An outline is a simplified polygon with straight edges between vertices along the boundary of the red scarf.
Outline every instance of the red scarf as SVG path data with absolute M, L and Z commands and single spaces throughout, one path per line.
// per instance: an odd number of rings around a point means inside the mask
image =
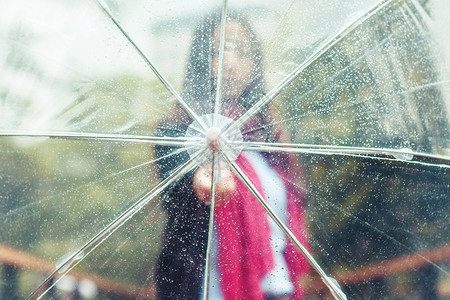
M 231 200 L 216 207 L 215 214 L 219 243 L 218 264 L 222 292 L 225 300 L 234 299 L 266 299 L 261 286 L 262 278 L 273 268 L 273 256 L 270 241 L 270 229 L 267 214 L 258 201 L 250 192 L 241 181 L 236 178 L 237 188 Z M 300 289 L 298 283 L 299 276 L 308 272 L 309 266 L 302 256 L 291 243 L 288 243 L 285 255 L 291 275 L 291 280 L 295 286 L 295 299 L 300 299 L 303 294 Z M 288 197 L 288 208 L 290 212 L 290 228 L 304 246 L 308 245 L 305 235 L 302 212 L 298 204 L 293 201 L 293 195 L 289 192 L 290 188 L 286 184 L 286 189 Z M 263 190 L 258 175 L 244 155 L 240 155 L 236 161 L 264 198 Z

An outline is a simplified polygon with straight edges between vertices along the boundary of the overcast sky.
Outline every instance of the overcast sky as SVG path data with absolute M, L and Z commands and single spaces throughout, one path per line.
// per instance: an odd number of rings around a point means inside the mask
M 5 62 L 12 33 L 20 32 L 24 37 L 12 37 L 16 41 L 10 45 L 18 45 L 33 58 L 48 78 L 52 77 L 58 80 L 69 80 L 124 73 L 133 73 L 152 78 L 151 72 L 136 52 L 95 1 L 74 1 L 46 0 L 34 1 L 19 0 L 3 2 L 0 14 L 0 38 L 8 42 L 0 43 L 0 65 Z M 136 43 L 162 73 L 179 85 L 183 78 L 186 57 L 190 41 L 190 31 L 199 17 L 207 11 L 221 6 L 222 1 L 200 0 L 155 1 L 104 0 Z M 251 17 L 261 32 L 263 42 L 272 41 L 278 46 L 272 53 L 281 53 L 286 47 L 302 49 L 334 34 L 365 12 L 376 0 L 355 1 L 345 0 L 332 1 L 328 0 L 279 1 L 265 0 L 240 1 L 230 0 L 229 7 L 246 9 L 257 14 Z M 442 0 L 432 0 L 429 4 L 431 11 L 430 25 L 437 42 L 436 47 L 440 54 L 440 66 L 442 73 L 447 72 L 444 78 L 448 78 L 450 55 L 450 21 L 450 1 Z M 14 85 L 10 75 L 4 70 L 3 75 L 3 84 Z M 278 44 L 276 39 L 284 36 L 290 37 Z M 412 2 L 421 11 L 417 1 Z M 48 92 L 56 87 L 51 85 Z M 18 85 L 17 90 L 25 88 Z

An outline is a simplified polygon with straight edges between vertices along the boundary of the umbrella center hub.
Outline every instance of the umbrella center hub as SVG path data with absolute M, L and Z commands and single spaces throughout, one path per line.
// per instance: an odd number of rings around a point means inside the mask
M 187 151 L 191 157 L 199 151 L 206 147 L 212 153 L 221 151 L 227 155 L 229 159 L 234 160 L 238 157 L 242 150 L 243 145 L 242 143 L 243 139 L 241 131 L 238 129 L 229 127 L 235 122 L 233 119 L 217 114 L 207 114 L 199 117 L 202 123 L 206 125 L 206 130 L 195 120 L 188 128 L 185 135 L 188 139 L 186 146 Z M 192 139 L 199 141 L 197 145 Z

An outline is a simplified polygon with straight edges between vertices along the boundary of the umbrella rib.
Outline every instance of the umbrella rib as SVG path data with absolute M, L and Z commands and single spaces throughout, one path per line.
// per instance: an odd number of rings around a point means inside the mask
M 28 299 L 39 299 L 49 291 L 58 281 L 58 279 L 48 288 L 42 294 L 38 295 L 40 290 L 58 273 L 64 270 L 63 275 L 65 275 L 71 271 L 77 264 L 94 250 L 137 213 L 166 188 L 192 169 L 204 155 L 207 149 L 203 149 L 194 156 L 148 192 L 137 201 L 130 207 L 114 220 L 100 231 L 94 237 L 78 250 L 68 257 L 65 262 L 58 266 L 56 268 L 34 291 L 29 297 Z
M 408 251 L 411 255 L 415 255 L 419 257 L 428 263 L 434 266 L 444 273 L 450 276 L 450 273 L 425 256 L 415 250 L 411 247 L 399 241 L 373 225 L 362 219 L 354 215 L 343 208 L 342 205 L 338 205 L 330 201 L 326 201 L 326 205 L 330 205 L 341 213 L 347 216 L 362 225 L 382 236 L 392 241 L 404 249 Z
M 170 93 L 176 98 L 178 102 L 191 118 L 196 121 L 206 130 L 207 126 L 182 98 L 156 67 L 142 51 L 125 30 L 120 24 L 118 20 L 114 16 L 105 3 L 101 0 L 95 0 L 101 8 L 111 20 L 124 36 L 154 73 Z
M 224 60 L 225 40 L 226 25 L 227 5 L 227 0 L 223 0 L 222 10 L 221 15 L 220 40 L 218 73 L 217 76 L 217 82 L 216 91 L 215 106 L 214 110 L 215 114 L 221 114 L 221 104 L 223 88 L 222 84 L 223 78 L 223 64 Z M 214 126 L 216 126 L 215 122 L 213 121 Z
M 285 21 L 289 12 L 293 12 L 292 7 L 296 1 L 297 0 L 292 0 L 285 12 L 282 15 L 282 17 L 278 22 L 277 26 L 275 28 L 272 32 L 272 36 L 270 40 L 266 43 L 267 45 L 265 52 L 270 54 L 276 51 L 274 46 L 276 43 L 274 42 L 274 38 L 279 36 L 281 34 L 280 29 L 284 27 L 285 27 Z M 260 67 L 263 64 L 262 59 L 254 68 L 256 69 Z
M 337 155 L 354 155 L 358 156 L 377 155 L 390 156 L 397 157 L 406 156 L 426 158 L 438 160 L 444 163 L 438 165 L 397 158 L 396 160 L 400 160 L 414 163 L 418 163 L 426 165 L 438 166 L 446 168 L 450 168 L 450 157 L 442 155 L 431 154 L 411 151 L 407 149 L 394 149 L 380 148 L 358 147 L 344 146 L 322 145 L 301 144 L 289 143 L 248 142 L 238 142 L 228 141 L 229 144 L 237 146 L 243 150 L 251 151 L 272 152 L 285 152 L 310 154 Z
M 149 164 L 157 162 L 175 155 L 177 155 L 187 150 L 191 149 L 193 148 L 188 147 L 186 148 L 180 148 L 169 154 L 159 157 L 156 159 L 150 160 L 134 166 L 109 175 L 106 177 L 108 178 L 123 174 L 136 169 L 149 165 Z
M 298 240 L 295 236 L 290 230 L 276 215 L 272 209 L 267 203 L 259 192 L 253 184 L 247 177 L 241 168 L 233 161 L 223 152 L 221 152 L 222 156 L 225 160 L 230 166 L 235 175 L 240 179 L 250 192 L 254 195 L 261 205 L 271 218 L 279 227 L 286 235 L 309 263 L 318 273 L 321 277 L 324 283 L 329 289 L 331 293 L 335 298 L 335 299 L 346 300 L 347 298 L 345 294 L 342 291 L 326 274 L 317 262 L 313 257 L 307 250 Z
M 92 133 L 61 132 L 31 131 L 9 131 L 0 131 L 0 137 L 24 137 L 48 139 L 78 140 L 92 141 L 113 142 L 145 143 L 161 145 L 186 147 L 187 146 L 198 146 L 202 145 L 202 140 L 198 138 L 174 137 L 141 136 L 133 135 L 120 135 L 114 134 Z
M 94 182 L 100 182 L 111 178 L 128 172 L 156 162 L 168 157 L 179 154 L 187 149 L 185 148 L 181 148 L 171 153 L 158 158 L 158 159 L 148 161 L 126 169 L 122 170 L 118 172 L 107 175 L 107 176 L 97 180 Z M 34 209 L 30 206 L 38 206 L 35 202 L 34 204 L 29 204 L 26 206 L 8 212 L 7 214 L 0 217 L 0 224 L 5 222 L 5 219 L 18 217 L 16 216 L 21 213 L 26 209 Z M 60 197 L 74 192 L 86 187 L 91 186 L 92 183 L 88 183 L 71 189 L 65 190 L 65 192 L 61 194 L 55 194 L 52 196 L 45 197 L 42 201 L 47 201 L 51 199 L 56 197 Z
M 429 83 L 395 92 L 391 91 L 378 95 L 374 95 L 361 99 L 354 97 L 350 99 L 349 103 L 344 104 L 335 106 L 334 109 L 341 109 L 350 108 L 370 101 L 376 99 L 382 99 L 383 97 L 392 96 L 405 95 L 409 94 L 425 89 L 432 88 L 449 83 L 450 80 L 444 80 L 437 82 Z M 293 117 L 284 119 L 275 123 L 271 123 L 271 125 L 286 123 L 290 121 L 298 121 L 302 118 L 306 116 L 317 116 L 317 114 L 322 112 L 326 112 L 330 109 L 319 109 L 317 110 L 308 112 L 303 114 L 299 114 Z M 254 131 L 267 127 L 267 125 L 257 127 L 248 129 L 246 132 L 242 132 L 242 134 L 248 133 Z M 298 99 L 301 100 L 307 95 L 305 94 Z M 307 92 L 308 95 L 310 92 Z
M 392 91 L 388 92 L 378 95 L 374 95 L 364 98 L 353 101 L 344 105 L 336 105 L 334 109 L 341 109 L 350 108 L 362 104 L 366 103 L 372 100 L 379 99 L 389 96 L 393 96 L 406 95 L 414 93 L 418 91 L 430 88 L 434 88 L 440 85 L 448 84 L 450 80 L 444 80 L 437 82 L 424 84 L 422 85 L 413 87 L 396 92 Z M 293 117 L 284 119 L 280 121 L 269 124 L 273 126 L 277 124 L 281 124 L 286 123 L 292 121 L 298 121 L 302 118 L 308 116 L 316 116 L 317 113 L 329 111 L 326 109 L 322 109 L 314 111 L 297 115 Z M 252 132 L 266 128 L 269 125 L 262 125 L 262 126 L 251 128 L 244 132 L 242 132 L 243 135 Z M 356 97 L 352 98 L 356 100 Z
M 374 54 L 376 51 L 381 49 L 389 40 L 389 38 L 393 36 L 393 34 L 392 34 L 387 37 L 382 40 L 382 41 L 369 51 L 365 53 L 353 61 L 337 72 L 328 77 L 328 78 L 316 86 L 300 96 L 297 101 L 301 102 L 302 100 L 314 92 L 321 89 L 322 88 L 331 82 L 351 67 L 358 63 L 363 59 Z
M 211 258 L 212 244 L 213 234 L 214 220 L 215 198 L 215 186 L 217 174 L 217 168 L 218 160 L 217 153 L 213 152 L 212 165 L 211 189 L 210 198 L 210 210 L 209 223 L 208 236 L 206 258 L 205 266 L 204 285 L 204 290 L 203 299 L 205 300 L 209 299 L 210 283 Z
M 246 122 L 260 111 L 263 107 L 269 103 L 285 88 L 291 83 L 305 70 L 309 67 L 328 50 L 339 42 L 357 27 L 394 0 L 381 0 L 369 9 L 364 14 L 334 35 L 323 42 L 321 46 L 300 65 L 289 74 L 284 79 L 253 106 L 225 131 L 226 132 L 237 128 L 241 128 Z

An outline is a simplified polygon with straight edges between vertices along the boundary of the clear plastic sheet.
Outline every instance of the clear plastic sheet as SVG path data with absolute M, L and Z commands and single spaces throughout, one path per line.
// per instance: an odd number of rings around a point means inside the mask
M 286 1 L 88 1 L 62 1 L 42 0 L 5 2 L 0 13 L 0 287 L 1 299 L 174 299 L 213 299 L 218 294 L 227 299 L 231 288 L 237 297 L 286 296 L 296 299 L 372 299 L 387 298 L 444 299 L 450 296 L 450 231 L 449 227 L 450 163 L 450 79 L 449 4 L 444 0 Z

